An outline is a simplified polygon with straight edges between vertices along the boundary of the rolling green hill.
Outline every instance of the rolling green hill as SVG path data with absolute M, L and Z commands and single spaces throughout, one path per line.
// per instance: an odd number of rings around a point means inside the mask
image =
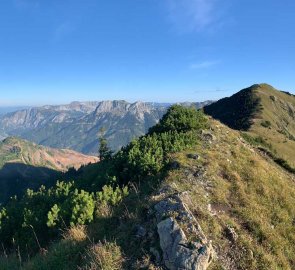
M 274 154 L 290 163 L 291 166 L 295 167 L 295 96 L 287 92 L 279 91 L 275 89 L 271 86 L 266 84 L 258 84 L 242 90 L 231 97 L 222 99 L 204 108 L 204 112 L 221 121 L 230 127 L 239 130 L 245 131 L 255 139 L 263 139 L 270 147 Z

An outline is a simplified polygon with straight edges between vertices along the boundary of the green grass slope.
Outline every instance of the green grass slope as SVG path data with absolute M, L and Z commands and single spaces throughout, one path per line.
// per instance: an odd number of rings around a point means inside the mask
M 178 153 L 174 156 L 181 165 L 181 169 L 170 173 L 166 180 L 180 192 L 189 190 L 191 199 L 190 206 L 208 237 L 212 240 L 217 255 L 217 259 L 210 269 L 254 269 L 295 269 L 294 207 L 292 206 L 295 202 L 295 176 L 282 168 L 271 159 L 253 147 L 241 137 L 239 132 L 234 131 L 216 121 L 211 121 L 211 129 L 216 139 L 212 144 L 201 143 L 192 150 Z M 197 152 L 200 156 L 199 160 L 189 159 L 188 154 Z
M 204 108 L 204 112 L 221 121 L 230 127 L 239 130 L 247 131 L 249 135 L 255 138 L 260 137 L 271 147 L 274 154 L 290 163 L 293 168 L 295 164 L 295 96 L 287 92 L 278 91 L 271 86 L 266 84 L 258 84 L 243 90 L 228 98 L 222 99 L 215 103 Z

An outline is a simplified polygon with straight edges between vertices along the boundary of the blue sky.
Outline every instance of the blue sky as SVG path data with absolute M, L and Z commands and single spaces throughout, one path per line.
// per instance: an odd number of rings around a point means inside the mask
M 75 100 L 93 100 L 116 99 L 169 102 L 180 101 L 198 101 L 228 96 L 237 91 L 254 83 L 267 82 L 277 88 L 295 93 L 295 0 L 123 0 L 1 0 L 0 8 L 0 105 L 33 105 L 65 103 Z

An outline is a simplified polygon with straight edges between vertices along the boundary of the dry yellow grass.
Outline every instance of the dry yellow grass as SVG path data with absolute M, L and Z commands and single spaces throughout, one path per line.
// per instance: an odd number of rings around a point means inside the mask
M 119 246 L 114 243 L 107 242 L 103 243 L 100 243 L 93 245 L 89 248 L 87 252 L 90 260 L 89 266 L 88 266 L 84 269 L 91 270 L 118 270 L 123 269 L 123 265 L 124 259 Z
M 212 270 L 223 269 L 222 266 L 232 269 L 262 270 L 267 269 L 295 270 L 295 228 L 294 224 L 295 210 L 295 177 L 287 172 L 268 158 L 263 156 L 240 138 L 239 132 L 233 131 L 215 121 L 211 121 L 212 132 L 217 138 L 213 144 L 202 143 L 190 151 L 179 153 L 174 157 L 181 165 L 181 170 L 171 171 L 164 184 L 168 183 L 180 191 L 189 191 L 191 199 L 190 206 L 206 233 L 213 242 L 219 259 L 211 266 Z M 232 242 L 227 235 L 227 227 L 232 227 L 238 236 L 237 242 Z M 187 153 L 199 153 L 201 158 L 197 160 L 187 158 Z M 199 177 L 191 176 L 201 169 L 205 172 Z
M 270 143 L 277 152 L 280 157 L 286 160 L 295 168 L 295 97 L 279 91 L 266 84 L 263 84 L 254 91 L 261 98 L 261 102 L 263 109 L 259 118 L 255 120 L 249 132 L 252 135 L 260 136 L 266 139 L 268 143 Z M 266 121 L 269 121 L 270 125 L 269 127 L 265 127 L 261 124 Z
M 79 242 L 85 241 L 87 239 L 87 235 L 86 228 L 84 225 L 77 225 L 79 226 L 75 226 L 68 229 L 63 233 L 63 238 L 66 240 L 74 241 Z

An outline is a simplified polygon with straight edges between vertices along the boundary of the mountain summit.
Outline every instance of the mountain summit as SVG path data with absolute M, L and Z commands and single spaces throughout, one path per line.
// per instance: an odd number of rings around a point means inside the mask
M 204 112 L 219 120 L 230 127 L 237 130 L 245 131 L 253 137 L 262 139 L 282 158 L 289 161 L 295 167 L 295 96 L 287 92 L 277 90 L 273 87 L 267 84 L 256 84 L 248 88 L 242 90 L 228 98 L 224 98 L 210 105 L 204 107 Z

